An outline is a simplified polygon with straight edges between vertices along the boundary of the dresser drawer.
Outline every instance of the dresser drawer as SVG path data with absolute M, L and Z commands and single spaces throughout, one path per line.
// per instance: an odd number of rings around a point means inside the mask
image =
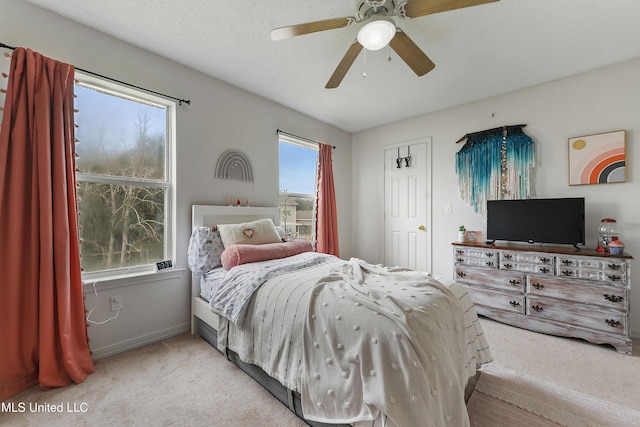
M 462 265 L 480 267 L 492 268 L 496 269 L 498 267 L 497 260 L 493 259 L 476 257 L 468 257 L 464 256 L 456 255 L 455 260 L 455 265 Z
M 498 268 L 498 255 L 497 251 L 479 249 L 462 247 L 456 247 L 454 250 L 454 259 L 456 265 L 463 265 L 492 268 Z
M 454 255 L 458 256 L 473 257 L 491 259 L 498 259 L 498 251 L 496 250 L 478 248 L 457 246 L 459 247 L 454 247 Z
M 512 294 L 504 292 L 500 292 L 476 286 L 465 286 L 467 289 L 475 306 L 476 305 L 517 313 L 525 314 L 525 297 L 521 294 Z
M 512 271 L 519 271 L 527 273 L 548 275 L 553 277 L 555 274 L 555 265 L 538 264 L 534 264 L 522 262 L 514 262 L 506 260 L 500 258 L 500 269 Z
M 501 260 L 503 260 L 514 263 L 525 263 L 532 264 L 551 265 L 555 265 L 555 257 L 544 254 L 529 252 L 499 251 L 499 255 Z
M 527 299 L 527 315 L 534 317 L 544 318 L 565 324 L 569 327 L 573 325 L 594 330 L 617 334 L 626 335 L 628 332 L 628 315 L 624 312 L 616 310 L 612 310 L 574 303 L 550 298 L 540 298 L 530 295 Z
M 527 293 L 536 297 L 547 297 L 564 300 L 568 303 L 575 302 L 587 304 L 593 304 L 612 309 L 623 310 L 627 310 L 629 306 L 628 295 L 628 290 L 621 287 L 610 286 L 602 284 L 593 284 L 586 281 L 574 280 L 571 281 L 555 278 L 539 276 L 529 276 L 527 282 Z
M 524 293 L 526 288 L 526 279 L 525 275 L 519 272 L 501 272 L 498 274 L 490 269 L 478 269 L 456 266 L 455 271 L 455 275 L 457 280 L 466 284 L 479 285 L 486 287 L 493 288 L 498 291 L 502 290 L 511 291 L 515 293 Z
M 612 283 L 626 284 L 627 282 L 626 272 L 624 270 L 620 271 L 606 270 L 599 270 L 584 268 L 565 267 L 563 266 L 558 269 L 557 277 L 582 279 L 605 282 Z
M 610 258 L 598 258 L 594 257 L 590 258 L 586 257 L 558 256 L 557 261 L 558 266 L 581 268 L 585 268 L 601 270 L 622 271 L 626 271 L 626 262 L 618 259 Z
M 564 256 L 557 257 L 557 276 L 562 277 L 578 278 L 624 284 L 628 283 L 627 270 L 627 262 L 619 259 L 611 258 L 584 257 Z

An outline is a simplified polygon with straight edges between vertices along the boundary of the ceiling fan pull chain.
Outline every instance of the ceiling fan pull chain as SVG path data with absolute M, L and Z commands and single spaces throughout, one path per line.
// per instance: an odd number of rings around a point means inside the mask
M 365 78 L 367 77 L 366 70 L 366 49 L 364 49 L 363 56 L 363 78 Z
M 387 57 L 388 62 L 391 62 L 391 43 L 387 44 L 388 52 L 388 59 Z M 394 34 L 393 35 L 392 32 L 394 33 L 396 30 L 395 26 L 392 30 L 391 26 L 389 29 L 389 40 L 391 40 L 392 39 Z

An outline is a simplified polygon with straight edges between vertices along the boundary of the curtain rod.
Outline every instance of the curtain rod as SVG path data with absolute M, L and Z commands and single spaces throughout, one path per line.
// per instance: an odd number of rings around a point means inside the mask
M 190 105 L 191 102 L 192 101 L 178 98 L 155 91 L 138 86 L 133 84 L 122 81 L 100 74 L 74 66 L 76 70 L 98 77 L 106 79 L 110 81 L 125 85 L 129 87 L 141 90 L 157 95 L 177 101 L 180 106 L 184 103 Z M 12 50 L 17 49 L 4 43 L 0 42 L 0 48 L 6 48 Z
M 323 144 L 320 142 L 316 141 L 303 137 L 284 131 L 277 129 L 277 134 L 283 134 L 292 137 L 296 138 L 309 142 L 319 144 Z M 336 149 L 335 145 L 331 147 L 334 149 Z

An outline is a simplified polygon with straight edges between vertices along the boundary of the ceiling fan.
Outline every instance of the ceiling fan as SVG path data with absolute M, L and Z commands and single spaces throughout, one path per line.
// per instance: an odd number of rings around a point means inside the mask
M 273 29 L 271 33 L 272 40 L 279 40 L 316 32 L 347 27 L 353 24 L 369 21 L 359 30 L 357 39 L 352 42 L 345 55 L 340 62 L 325 87 L 329 89 L 338 87 L 362 49 L 377 50 L 389 45 L 400 57 L 419 77 L 434 69 L 435 65 L 419 47 L 411 40 L 407 34 L 395 25 L 394 17 L 402 19 L 410 19 L 437 13 L 494 2 L 500 0 L 408 0 L 404 1 L 392 0 L 364 0 L 359 5 L 356 12 L 356 17 L 343 17 L 305 23 Z

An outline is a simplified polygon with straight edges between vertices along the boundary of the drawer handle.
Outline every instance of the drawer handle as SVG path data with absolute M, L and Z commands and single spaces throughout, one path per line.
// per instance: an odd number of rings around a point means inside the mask
M 563 276 L 567 276 L 568 277 L 573 276 L 573 271 L 565 270 L 563 270 L 562 273 Z
M 464 261 L 464 259 L 462 258 L 458 258 L 455 260 L 459 263 L 463 263 Z
M 550 258 L 544 257 L 540 259 L 542 263 L 548 264 L 550 262 Z
M 456 253 L 460 255 L 461 255 L 465 252 L 464 251 L 459 249 L 455 251 L 457 252 Z
M 562 260 L 562 262 L 565 266 L 569 266 L 573 265 L 573 261 L 572 260 L 568 260 L 564 259 L 566 260 Z
M 614 282 L 620 281 L 621 280 L 621 276 L 612 275 L 608 275 L 609 280 L 613 281 Z
M 466 276 L 466 273 L 461 271 L 457 273 L 458 277 L 463 278 L 467 277 Z
M 612 270 L 619 270 L 623 267 L 621 265 L 617 264 L 608 264 L 608 268 Z
M 544 285 L 539 283 L 533 283 L 531 286 L 538 290 L 543 289 L 544 287 Z
M 510 304 L 514 307 L 519 307 L 521 304 L 517 301 L 510 301 Z
M 617 327 L 621 326 L 621 322 L 613 319 L 606 319 L 605 321 L 609 326 L 613 327 Z
M 511 269 L 512 267 L 512 265 L 507 263 L 508 264 L 504 264 L 504 268 L 507 269 Z
M 605 294 L 604 295 L 604 299 L 612 302 L 617 303 L 622 302 L 624 299 L 624 297 L 620 296 Z
M 513 286 L 518 286 L 520 285 L 520 281 L 515 279 L 511 279 L 513 280 L 509 280 L 509 284 L 511 284 Z
M 490 267 L 493 267 L 494 266 L 494 262 L 492 261 L 486 261 L 486 265 Z
M 494 253 L 488 252 L 489 253 L 485 253 L 485 257 L 486 256 L 490 258 L 494 257 Z
M 531 307 L 534 311 L 538 312 L 542 312 L 544 310 L 542 306 L 535 305 Z
M 549 268 L 543 267 L 542 267 L 538 270 L 541 272 L 545 274 L 546 274 L 550 271 Z
M 511 260 L 513 257 L 513 255 L 509 254 L 504 254 L 503 257 L 508 260 Z

